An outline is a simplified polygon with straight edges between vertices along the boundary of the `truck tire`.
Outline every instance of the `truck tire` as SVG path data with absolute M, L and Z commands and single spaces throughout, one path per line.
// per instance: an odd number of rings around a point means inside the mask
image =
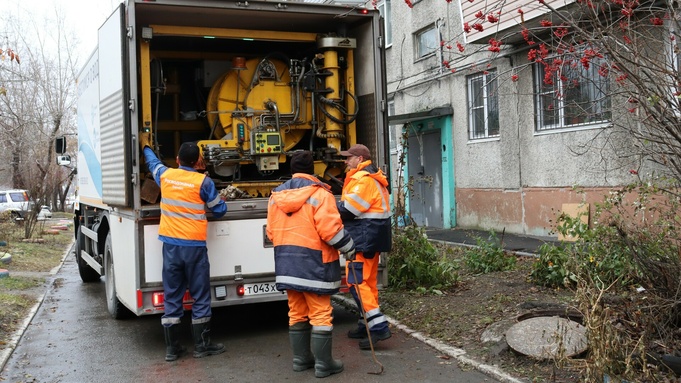
M 107 307 L 110 314 L 114 319 L 125 319 L 130 317 L 132 313 L 123 305 L 117 297 L 115 282 L 113 255 L 111 234 L 108 232 L 106 239 L 104 253 L 104 273 Z
M 88 283 L 95 282 L 99 281 L 101 277 L 98 272 L 91 268 L 89 264 L 81 257 L 81 250 L 85 247 L 84 244 L 85 238 L 83 234 L 78 231 L 76 235 L 75 248 L 75 255 L 79 272 L 81 279 L 84 283 Z

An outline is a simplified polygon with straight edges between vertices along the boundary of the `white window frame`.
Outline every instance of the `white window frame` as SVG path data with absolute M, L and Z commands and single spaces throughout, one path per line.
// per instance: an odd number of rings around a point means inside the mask
M 478 73 L 467 77 L 468 105 L 468 114 L 469 140 L 475 140 L 499 137 L 499 106 L 497 70 L 493 69 L 487 71 Z M 481 113 L 484 118 L 477 118 Z
M 383 0 L 378 2 L 377 8 L 384 19 L 384 29 L 385 43 L 385 47 L 388 48 L 392 46 L 392 32 L 391 9 L 391 0 Z
M 611 97 L 609 93 L 609 80 L 607 76 L 602 76 L 598 73 L 600 64 L 606 61 L 593 57 L 587 70 L 579 61 L 584 48 L 562 56 L 562 64 L 553 78 L 554 84 L 550 85 L 544 84 L 544 63 L 535 63 L 535 82 L 536 132 L 543 132 L 569 128 L 586 127 L 605 124 L 611 121 L 612 115 Z M 583 96 L 588 96 L 589 100 L 578 102 L 567 101 L 564 95 L 566 88 L 570 93 L 574 90 L 584 89 L 584 87 L 589 87 L 585 92 L 579 92 Z M 598 111 L 595 113 L 570 115 L 571 103 L 576 111 L 587 109 Z M 544 62 L 552 62 L 555 57 L 549 57 Z M 571 76 L 576 78 L 574 84 L 569 80 Z
M 415 60 L 421 60 L 435 55 L 440 45 L 440 41 L 439 32 L 436 24 L 432 24 L 414 33 L 414 46 Z M 429 47 L 424 40 L 426 38 L 433 40 L 429 42 L 433 45 Z

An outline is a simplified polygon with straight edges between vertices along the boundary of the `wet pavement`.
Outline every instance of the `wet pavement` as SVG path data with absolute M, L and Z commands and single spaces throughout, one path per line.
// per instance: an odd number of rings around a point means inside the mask
M 214 309 L 211 334 L 214 341 L 223 342 L 227 349 L 223 354 L 200 359 L 186 356 L 169 363 L 163 360 L 165 348 L 159 316 L 146 316 L 125 320 L 114 320 L 108 315 L 103 281 L 85 284 L 80 281 L 74 255 L 70 254 L 48 288 L 43 303 L 26 329 L 20 342 L 0 373 L 0 382 L 100 382 L 287 382 L 318 381 L 312 370 L 293 372 L 287 322 L 287 308 L 285 302 L 238 306 Z M 335 303 L 334 318 L 333 354 L 345 363 L 345 371 L 324 380 L 331 382 L 442 382 L 473 383 L 516 382 L 493 367 L 466 360 L 465 356 L 436 344 L 431 344 L 393 322 L 393 337 L 378 343 L 374 355 L 369 351 L 359 351 L 356 340 L 346 338 L 345 333 L 356 326 L 357 316 Z M 191 350 L 189 316 L 185 315 L 182 324 L 182 343 Z M 459 366 L 464 360 L 468 366 Z
M 558 246 L 562 243 L 553 237 L 541 237 L 503 232 L 493 232 L 497 240 L 502 242 L 504 249 L 518 253 L 538 254 L 541 246 L 545 244 L 552 244 Z M 454 229 L 427 229 L 426 233 L 429 239 L 441 242 L 449 243 L 462 246 L 476 246 L 479 238 L 486 241 L 491 237 L 490 231 L 477 230 L 473 229 L 464 229 L 456 228 Z

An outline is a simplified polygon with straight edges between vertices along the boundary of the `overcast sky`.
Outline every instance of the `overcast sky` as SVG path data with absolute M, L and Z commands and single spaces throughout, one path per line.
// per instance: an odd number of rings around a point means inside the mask
M 27 18 L 40 22 L 46 18 L 54 19 L 57 12 L 63 13 L 66 26 L 74 31 L 78 38 L 78 49 L 79 61 L 82 65 L 97 46 L 97 30 L 122 0 L 0 0 L 0 15 L 15 14 L 22 19 Z M 48 21 L 43 27 L 48 31 L 51 26 Z

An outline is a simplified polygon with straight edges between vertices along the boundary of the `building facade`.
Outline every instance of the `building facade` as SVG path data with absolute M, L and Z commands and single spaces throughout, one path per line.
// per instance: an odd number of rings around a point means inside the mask
M 531 61 L 530 46 L 521 40 L 507 40 L 499 53 L 490 39 L 500 31 L 517 27 L 518 22 L 495 26 L 497 33 L 479 33 L 469 20 L 480 10 L 471 9 L 472 1 L 408 0 L 404 2 L 379 2 L 379 7 L 386 17 L 386 28 L 390 30 L 386 53 L 393 166 L 393 178 L 404 178 L 408 210 L 418 225 L 436 228 L 469 228 L 503 230 L 514 233 L 541 236 L 556 236 L 553 231 L 558 214 L 582 205 L 593 212 L 593 204 L 603 200 L 612 188 L 633 182 L 637 174 L 654 171 L 654 167 L 633 153 L 633 144 L 626 134 L 613 128 L 612 118 L 627 118 L 618 101 L 607 94 L 608 84 L 597 75 L 598 65 L 592 65 L 590 69 L 573 68 L 579 75 L 593 80 L 582 84 L 579 91 L 556 98 L 561 81 L 569 81 L 570 74 L 558 76 L 553 86 L 546 86 L 542 67 Z M 539 13 L 526 8 L 525 21 L 538 23 Z M 574 109 L 588 104 L 589 113 L 576 113 Z M 407 152 L 404 164 L 398 163 L 400 149 Z M 405 146 L 397 144 L 403 134 Z

